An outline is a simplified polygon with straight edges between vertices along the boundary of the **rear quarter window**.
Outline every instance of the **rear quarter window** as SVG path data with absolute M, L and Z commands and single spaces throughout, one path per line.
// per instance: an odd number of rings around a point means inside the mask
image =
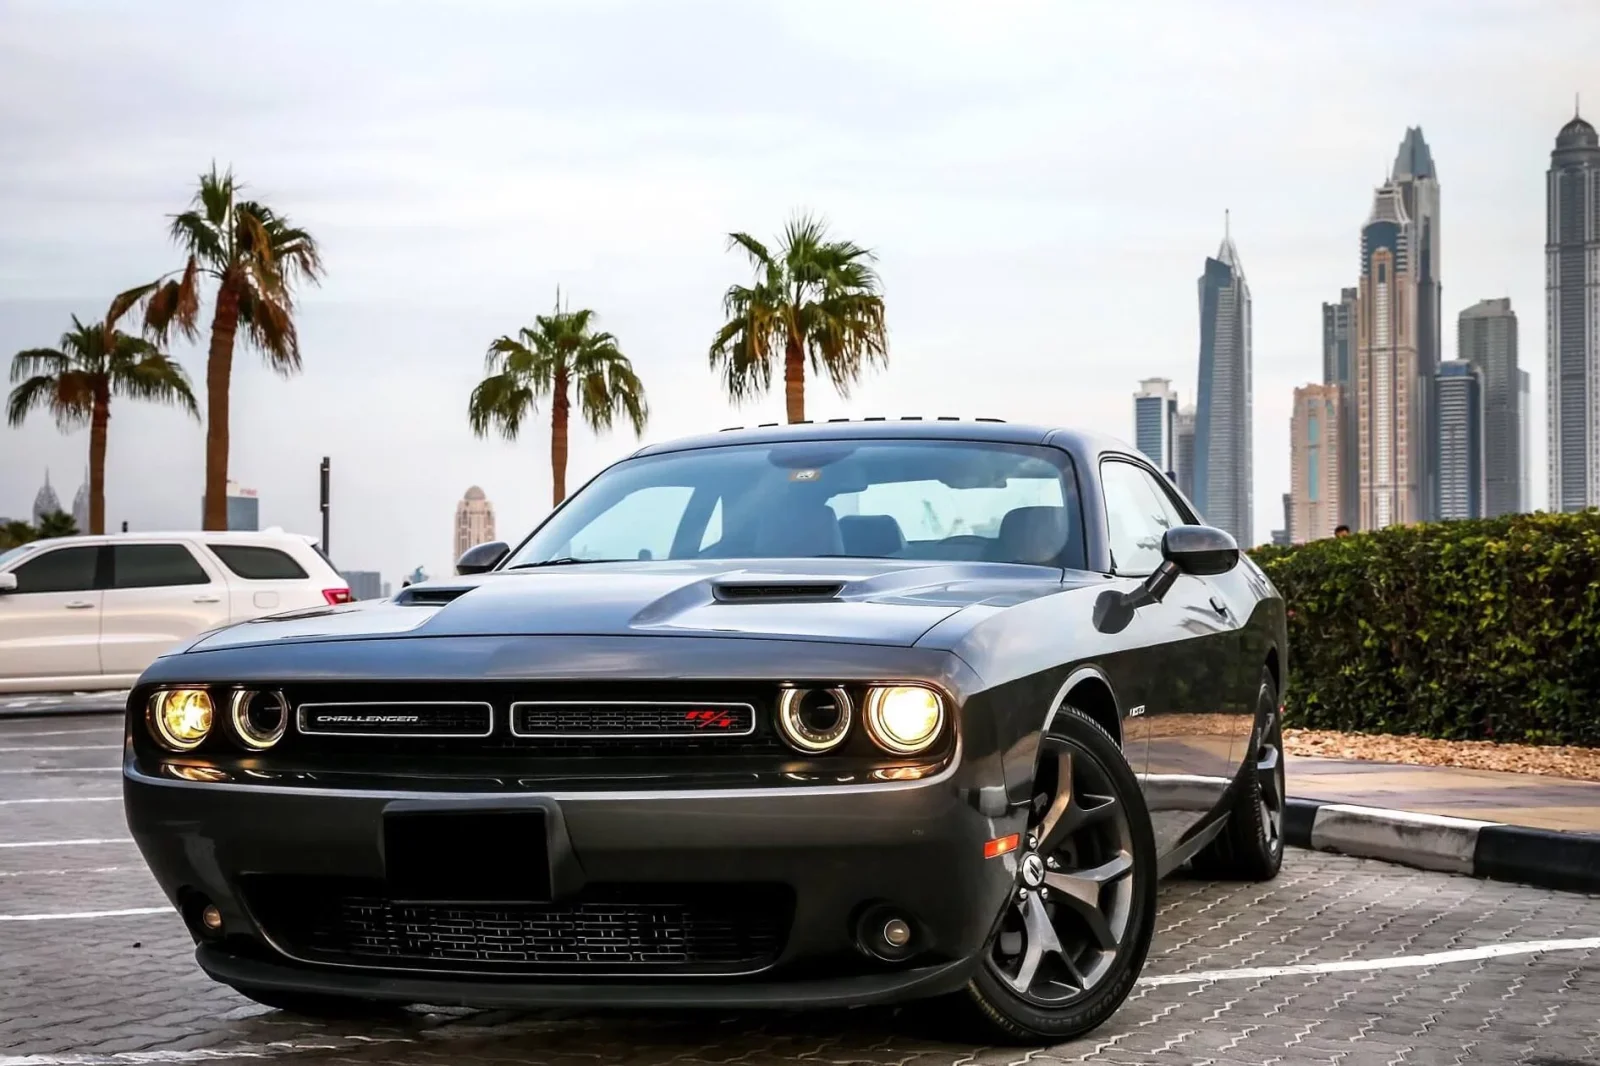
M 208 548 L 234 575 L 247 580 L 300 580 L 309 576 L 302 566 L 290 555 L 278 549 L 262 546 L 209 544 Z

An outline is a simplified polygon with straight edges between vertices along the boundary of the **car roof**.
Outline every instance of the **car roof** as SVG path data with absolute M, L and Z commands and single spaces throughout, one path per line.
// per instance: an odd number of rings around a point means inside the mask
M 632 454 L 641 456 L 745 444 L 767 444 L 793 441 L 882 439 L 897 440 L 947 440 L 1054 446 L 1086 458 L 1103 452 L 1134 453 L 1133 447 L 1119 440 L 1068 428 L 1009 422 L 988 418 L 965 420 L 947 416 L 930 417 L 904 416 L 897 418 L 832 419 L 824 422 L 768 423 L 750 427 L 740 427 L 645 446 Z
M 114 543 L 122 541 L 137 542 L 152 540 L 177 539 L 225 543 L 275 542 L 292 541 L 310 545 L 316 543 L 316 538 L 275 529 L 259 531 L 202 531 L 198 530 L 134 531 L 99 534 L 80 534 L 67 537 L 41 538 L 28 542 L 29 545 L 49 546 L 63 544 L 85 544 Z

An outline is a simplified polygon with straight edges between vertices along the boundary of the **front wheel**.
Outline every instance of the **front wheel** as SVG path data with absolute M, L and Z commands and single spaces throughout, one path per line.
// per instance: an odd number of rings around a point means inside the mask
M 1017 888 L 988 946 L 980 969 L 968 985 L 968 996 L 993 1036 L 1028 1043 L 1072 1039 L 1098 1027 L 1118 1009 L 1141 971 L 1153 932 L 1158 879 L 1154 839 L 1139 783 L 1116 743 L 1100 726 L 1074 707 L 1062 706 L 1042 742 L 1028 833 L 1017 862 Z
M 1216 838 L 1193 859 L 1194 873 L 1221 880 L 1268 881 L 1276 877 L 1282 866 L 1284 847 L 1283 820 L 1286 801 L 1286 790 L 1281 715 L 1278 707 L 1276 686 L 1269 671 L 1264 670 L 1259 681 L 1256 709 L 1257 724 L 1235 791 L 1235 799 L 1226 824 Z

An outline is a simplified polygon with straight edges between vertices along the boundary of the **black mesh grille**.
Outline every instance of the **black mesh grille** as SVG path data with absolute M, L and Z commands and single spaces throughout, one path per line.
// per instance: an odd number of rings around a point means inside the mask
M 513 733 L 527 737 L 635 738 L 743 736 L 753 733 L 756 725 L 754 708 L 748 704 L 682 703 L 518 703 L 511 707 Z
M 297 722 L 300 733 L 311 735 L 401 737 L 484 737 L 492 732 L 492 706 L 486 703 L 458 702 L 398 702 L 301 703 L 297 710 Z
M 246 892 L 265 933 L 292 954 L 307 960 L 359 965 L 504 974 L 639 972 L 745 973 L 772 965 L 784 947 L 793 913 L 792 891 L 781 885 L 592 886 L 580 899 L 558 903 L 518 904 L 401 903 L 384 898 L 380 882 L 335 882 L 314 878 L 252 878 Z

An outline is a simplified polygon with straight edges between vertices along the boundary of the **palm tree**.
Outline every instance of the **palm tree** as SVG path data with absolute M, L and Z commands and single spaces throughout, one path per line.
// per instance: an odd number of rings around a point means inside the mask
M 54 538 L 75 536 L 80 533 L 73 516 L 60 510 L 40 515 L 36 530 L 39 538 Z
M 207 360 L 207 430 L 203 526 L 209 530 L 226 529 L 226 486 L 230 443 L 229 424 L 232 359 L 236 335 L 243 326 L 246 343 L 260 351 L 272 369 L 286 377 L 300 370 L 301 358 L 294 318 L 294 289 L 299 280 L 316 283 L 324 272 L 315 238 L 263 203 L 236 198 L 242 187 L 229 171 L 219 174 L 214 164 L 209 174 L 201 174 L 191 209 L 171 217 L 170 235 L 188 257 L 181 270 L 122 294 L 113 305 L 113 319 L 134 305 L 143 303 L 145 328 L 162 344 L 175 328 L 191 340 L 197 339 L 202 274 L 217 284 Z
M 8 417 L 11 426 L 20 426 L 32 409 L 48 409 L 63 430 L 90 425 L 89 485 L 90 489 L 89 533 L 104 533 L 104 474 L 111 400 L 114 395 L 180 406 L 198 418 L 198 409 L 187 378 L 181 367 L 149 341 L 117 330 L 112 315 L 104 322 L 85 325 L 73 316 L 73 328 L 61 336 L 58 349 L 26 349 L 13 356 L 10 377 L 16 385 L 9 396 Z
M 558 293 L 554 313 L 535 317 L 535 328 L 521 328 L 516 337 L 501 336 L 488 347 L 485 364 L 486 377 L 475 387 L 469 402 L 469 421 L 476 436 L 485 436 L 494 427 L 508 440 L 515 440 L 525 417 L 532 412 L 538 399 L 547 396 L 552 400 L 551 453 L 554 505 L 564 501 L 568 444 L 569 390 L 575 383 L 582 418 L 594 432 L 610 429 L 619 413 L 626 417 L 638 437 L 649 419 L 644 387 L 612 334 L 590 332 L 596 317 L 592 310 L 562 310 Z
M 781 352 L 788 422 L 805 421 L 804 387 L 807 360 L 814 373 L 826 373 L 841 396 L 845 397 L 866 366 L 888 364 L 884 302 L 872 252 L 848 241 L 829 240 L 824 222 L 802 213 L 791 220 L 782 234 L 776 256 L 746 232 L 729 234 L 729 247 L 745 250 L 755 274 L 752 285 L 732 285 L 723 300 L 727 322 L 717 333 L 710 350 L 710 366 L 722 371 L 729 396 L 737 403 L 770 389 L 774 360 Z
M 0 523 L 0 551 L 6 551 L 37 539 L 38 534 L 34 527 L 25 521 L 19 520 L 10 520 Z

